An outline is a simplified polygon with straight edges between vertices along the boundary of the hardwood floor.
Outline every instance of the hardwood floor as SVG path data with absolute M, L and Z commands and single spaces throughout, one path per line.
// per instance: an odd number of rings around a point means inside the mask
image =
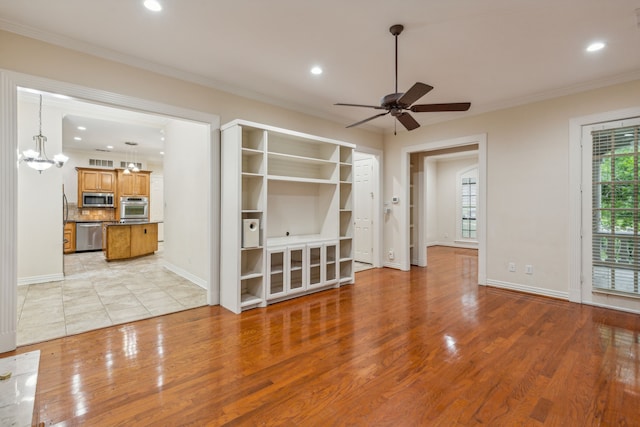
M 387 269 L 373 269 L 358 273 L 355 284 L 236 315 L 218 306 L 204 307 L 19 348 L 0 357 L 40 349 L 41 355 L 34 419 L 46 425 L 136 426 L 223 425 L 363 425 L 372 426 L 533 425 L 566 426 L 605 425 L 640 425 L 640 316 L 476 285 L 477 260 L 475 251 L 433 247 L 429 253 L 430 267 L 403 272 Z

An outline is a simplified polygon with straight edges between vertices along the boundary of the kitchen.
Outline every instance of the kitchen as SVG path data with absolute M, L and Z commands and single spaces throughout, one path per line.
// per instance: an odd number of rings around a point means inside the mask
M 42 132 L 48 139 L 46 147 L 49 155 L 62 151 L 70 158 L 61 169 L 54 168 L 38 173 L 24 164 L 19 165 L 18 284 L 18 340 L 21 345 L 101 327 L 206 304 L 209 278 L 202 266 L 208 253 L 202 234 L 204 223 L 191 224 L 187 221 L 167 221 L 168 217 L 180 218 L 181 209 L 172 211 L 171 207 L 185 205 L 183 187 L 193 188 L 196 180 L 202 186 L 202 177 L 192 170 L 185 172 L 186 158 L 195 153 L 205 159 L 208 127 L 201 124 L 87 103 L 76 99 L 45 94 L 41 113 L 38 104 L 39 95 L 21 90 L 18 94 L 19 111 L 18 118 L 20 151 L 32 148 L 31 136 L 38 132 L 38 116 L 42 117 Z M 208 196 L 189 203 L 208 212 Z M 171 296 L 170 303 L 162 304 L 160 296 Z M 180 142 L 180 146 L 162 140 L 170 138 Z M 41 322 L 36 319 L 39 313 L 47 315 Z M 116 250 L 108 261 L 109 248 Z M 160 151 L 168 151 L 166 159 Z

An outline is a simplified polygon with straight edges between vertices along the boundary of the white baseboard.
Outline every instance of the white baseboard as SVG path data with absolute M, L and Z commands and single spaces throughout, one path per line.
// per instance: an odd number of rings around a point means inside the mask
M 618 306 L 614 306 L 606 304 L 592 302 L 588 302 L 584 301 L 586 302 L 581 302 L 582 304 L 587 305 L 603 308 L 610 309 L 618 311 L 626 312 L 634 314 L 640 314 L 640 310 L 635 310 L 628 308 Z
M 383 267 L 385 267 L 402 270 L 402 265 L 398 263 L 394 262 L 385 262 L 384 264 L 383 262 Z
M 16 335 L 17 335 L 15 330 L 7 332 L 0 334 L 0 353 L 11 351 L 16 349 L 17 345 L 16 339 Z
M 555 291 L 543 288 L 534 287 L 530 286 L 495 280 L 487 279 L 486 283 L 489 286 L 517 291 L 532 294 L 544 296 L 566 300 L 568 300 L 568 292 Z
M 64 280 L 64 274 L 51 274 L 53 275 L 32 276 L 28 277 L 18 278 L 17 281 L 18 286 L 24 286 L 34 284 L 44 283 L 51 282 L 55 282 Z
M 207 290 L 207 281 L 181 268 L 169 263 L 165 262 L 164 267 L 178 275 L 188 280 L 206 290 Z
M 478 249 L 478 244 L 476 243 L 454 242 L 439 242 L 435 241 L 437 242 L 431 242 L 427 243 L 426 247 L 437 246 L 452 247 L 456 248 L 467 249 Z

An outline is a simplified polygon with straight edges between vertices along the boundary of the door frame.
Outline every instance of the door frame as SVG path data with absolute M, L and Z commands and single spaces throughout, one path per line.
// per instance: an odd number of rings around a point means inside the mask
M 596 302 L 582 289 L 583 259 L 582 241 L 583 227 L 587 227 L 591 224 L 583 224 L 583 216 L 582 205 L 583 201 L 582 190 L 583 175 L 592 171 L 585 171 L 583 167 L 582 137 L 583 127 L 596 125 L 602 123 L 617 121 L 640 117 L 640 107 L 631 108 L 598 113 L 572 118 L 569 122 L 569 236 L 569 286 L 568 293 L 569 301 L 579 303 L 635 313 L 640 313 L 637 309 L 623 306 L 627 298 L 610 295 L 606 302 Z M 585 195 L 590 199 L 591 195 Z
M 410 154 L 420 152 L 438 150 L 476 144 L 478 145 L 478 179 L 479 177 L 477 218 L 478 230 L 478 283 L 486 286 L 487 276 L 487 243 L 486 239 L 487 231 L 487 133 L 480 134 L 419 144 L 402 148 L 401 157 L 401 186 L 404 190 L 404 201 L 410 200 Z M 399 204 L 399 228 L 403 231 L 400 235 L 401 262 L 400 269 L 404 271 L 410 270 L 409 247 L 410 238 L 409 234 L 410 210 L 407 203 Z
M 209 179 L 211 203 L 209 207 L 208 241 L 207 247 L 211 257 L 207 287 L 207 301 L 210 305 L 219 304 L 219 229 L 213 225 L 220 222 L 220 176 L 219 172 L 220 156 L 220 117 L 216 115 L 82 86 L 7 70 L 0 68 L 0 105 L 2 105 L 0 116 L 0 202 L 4 208 L 0 210 L 0 253 L 0 353 L 16 349 L 17 325 L 17 215 L 18 173 L 16 164 L 18 144 L 17 137 L 17 87 L 26 87 L 73 97 L 87 101 L 114 107 L 170 116 L 202 123 L 209 126 L 208 156 L 210 160 L 211 170 L 219 173 L 210 173 Z
M 374 193 L 372 218 L 373 222 L 372 232 L 373 232 L 372 240 L 373 246 L 372 255 L 373 267 L 378 268 L 383 267 L 382 252 L 381 248 L 383 247 L 382 240 L 383 233 L 382 214 L 383 203 L 382 202 L 382 191 L 381 172 L 383 165 L 383 151 L 365 146 L 356 146 L 354 151 L 373 157 L 372 188 Z M 355 251 L 355 243 L 354 248 Z

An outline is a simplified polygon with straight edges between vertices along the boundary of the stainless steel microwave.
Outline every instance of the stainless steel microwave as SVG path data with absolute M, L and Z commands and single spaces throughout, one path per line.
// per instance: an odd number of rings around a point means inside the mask
M 102 193 L 82 192 L 82 207 L 114 207 L 114 193 Z

